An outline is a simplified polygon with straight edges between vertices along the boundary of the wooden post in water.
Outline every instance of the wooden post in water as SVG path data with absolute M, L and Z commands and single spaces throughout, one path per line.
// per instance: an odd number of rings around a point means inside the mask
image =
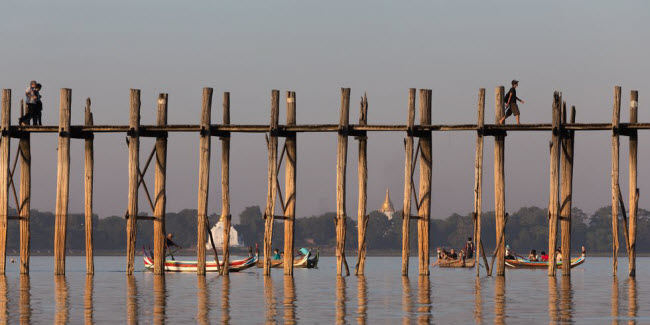
M 130 89 L 130 96 L 129 140 L 129 183 L 128 200 L 127 238 L 127 275 L 132 275 L 134 268 L 135 247 L 137 228 L 138 204 L 139 172 L 139 139 L 140 117 L 140 89 Z
M 220 137 L 222 146 L 221 157 L 221 178 L 222 200 L 222 206 L 221 219 L 223 222 L 223 254 L 224 252 L 223 266 L 221 270 L 222 275 L 229 275 L 229 256 L 230 234 L 231 223 L 229 185 L 229 172 L 230 150 L 230 139 L 229 134 Z M 223 97 L 223 125 L 230 125 L 230 92 L 224 92 Z
M 57 170 L 57 189 L 55 219 L 54 250 L 54 258 L 55 262 L 54 275 L 65 275 L 65 256 L 68 210 L 69 188 L 70 158 L 70 126 L 71 104 L 71 89 L 63 88 L 60 93 L 60 113 Z
M 561 95 L 555 91 L 552 109 L 552 139 L 550 145 L 550 190 L 548 214 L 549 214 L 549 232 L 548 253 L 549 257 L 548 270 L 548 276 L 555 276 L 556 272 L 556 265 L 555 261 L 557 242 L 557 235 L 559 207 L 559 171 L 560 159 L 561 111 Z
M 495 209 L 496 247 L 496 276 L 505 276 L 505 224 L 506 220 L 505 205 L 505 185 L 504 164 L 505 132 L 494 136 L 495 141 L 494 150 L 494 181 Z M 500 86 L 495 89 L 495 122 L 498 122 L 503 117 L 504 111 L 504 87 Z
M 210 128 L 211 122 L 211 109 L 213 89 L 208 87 L 203 88 L 202 101 L 201 127 L 200 140 L 200 161 L 199 174 L 198 197 L 197 222 L 197 275 L 205 275 L 206 253 L 206 233 L 208 230 L 206 226 L 207 220 L 208 199 L 209 185 L 210 158 L 211 146 L 211 132 Z
M 474 201 L 474 238 L 476 253 L 474 257 L 476 262 L 476 275 L 480 276 L 480 265 L 479 261 L 480 257 L 481 229 L 482 199 L 482 187 L 483 165 L 483 143 L 484 145 L 483 135 L 485 103 L 485 89 L 480 87 L 478 97 L 477 130 L 475 162 L 475 172 Z
M 406 154 L 405 163 L 404 196 L 402 218 L 402 276 L 407 276 L 408 272 L 410 248 L 410 229 L 411 203 L 412 199 L 411 195 L 413 190 L 412 183 L 414 161 L 413 160 L 413 129 L 415 122 L 415 112 L 416 90 L 415 88 L 410 88 L 409 91 L 408 114 L 407 121 L 407 136 L 405 139 L 405 150 Z
M 30 221 L 31 177 L 31 158 L 30 137 L 30 133 L 24 133 L 20 135 L 19 148 L 19 153 L 21 160 L 20 187 L 20 205 L 16 209 L 18 212 L 20 219 L 20 263 L 20 274 L 29 274 L 30 252 Z M 21 99 L 21 112 L 23 109 L 23 104 Z
M 356 136 L 359 142 L 358 153 L 358 184 L 359 188 L 358 199 L 358 214 L 357 218 L 358 224 L 358 260 L 355 271 L 356 275 L 365 275 L 366 245 L 366 236 L 369 217 L 366 213 L 367 199 L 367 136 L 364 134 Z M 361 100 L 360 106 L 359 125 L 367 125 L 367 112 L 368 106 L 366 93 Z
M 636 272 L 636 239 L 637 227 L 639 190 L 637 187 L 637 162 L 638 140 L 638 132 L 635 130 L 630 130 L 629 137 L 629 228 L 628 232 L 629 236 L 628 248 L 629 270 L 629 276 L 635 277 Z M 630 124 L 638 123 L 638 91 L 634 90 L 630 94 Z
M 613 255 L 613 275 L 617 276 L 617 262 L 619 246 L 618 229 L 619 201 L 618 194 L 620 190 L 619 185 L 619 132 L 620 114 L 621 92 L 621 86 L 616 86 L 614 90 L 614 101 L 612 121 L 612 171 L 611 175 L 612 179 L 612 233 Z
M 4 276 L 6 265 L 6 249 L 8 222 L 9 179 L 10 144 L 11 139 L 10 134 L 11 106 L 11 89 L 3 89 L 1 97 L 2 112 L 1 113 L 2 133 L 0 143 L 0 175 L 2 175 L 0 178 L 0 275 Z
M 286 199 L 284 215 L 285 216 L 284 225 L 284 275 L 293 275 L 293 265 L 294 235 L 295 231 L 294 226 L 296 203 L 296 178 L 297 156 L 297 150 L 296 133 L 286 135 L 285 145 L 286 149 L 285 182 L 285 191 Z M 296 96 L 294 91 L 287 91 L 286 95 L 287 107 L 287 114 L 286 119 L 287 125 L 296 125 Z
M 429 236 L 430 220 L 431 190 L 432 164 L 432 141 L 431 131 L 426 134 L 421 136 L 419 142 L 421 150 L 420 161 L 419 202 L 418 237 L 418 243 L 419 275 L 429 275 L 429 248 L 430 234 Z M 431 125 L 431 105 L 432 90 L 428 89 L 420 89 L 420 125 Z
M 86 273 L 90 275 L 94 274 L 94 258 L 93 235 L 93 191 L 94 169 L 94 135 L 90 134 L 84 139 L 85 151 L 84 178 L 84 191 L 85 195 L 84 200 L 84 213 L 85 235 L 86 261 Z M 90 98 L 86 98 L 85 117 L 85 126 L 93 126 L 93 116 L 91 110 L 91 102 Z
M 157 136 L 155 147 L 156 153 L 155 176 L 154 218 L 153 222 L 154 242 L 154 275 L 164 275 L 165 244 L 166 239 L 165 228 L 166 200 L 166 171 L 167 149 L 167 134 Z M 158 95 L 157 106 L 157 125 L 162 126 L 167 126 L 168 94 L 162 93 Z
M 563 276 L 570 276 L 571 272 L 570 264 L 571 252 L 572 198 L 573 170 L 574 146 L 574 131 L 563 130 L 562 136 L 561 159 L 561 181 L 560 204 L 561 245 L 561 253 L 563 258 L 562 269 Z M 570 118 L 570 123 L 575 123 L 575 116 L 576 112 L 575 107 L 571 107 Z M 563 105 L 562 124 L 566 124 L 566 104 Z
M 336 197 L 337 207 L 336 230 L 336 240 L 337 276 L 341 276 L 343 264 L 347 265 L 345 258 L 346 224 L 347 219 L 346 210 L 346 170 L 347 158 L 349 114 L 350 88 L 341 88 L 341 103 L 338 142 L 337 155 L 337 186 Z M 349 275 L 349 273 L 346 266 L 346 275 Z
M 264 245 L 264 269 L 263 273 L 265 276 L 270 275 L 271 267 L 272 243 L 273 229 L 277 188 L 277 149 L 278 145 L 277 128 L 279 121 L 279 90 L 272 90 L 271 99 L 271 105 L 270 128 L 268 143 L 268 188 L 266 208 L 264 214 L 265 222 Z

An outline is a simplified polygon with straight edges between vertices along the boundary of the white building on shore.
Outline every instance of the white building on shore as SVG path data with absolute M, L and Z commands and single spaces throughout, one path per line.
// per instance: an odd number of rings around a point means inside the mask
M 215 246 L 220 250 L 223 246 L 223 223 L 221 220 L 210 229 L 214 242 Z M 230 247 L 239 247 L 244 246 L 243 240 L 235 228 L 231 226 L 230 231 Z M 207 238 L 207 242 L 206 246 L 208 249 L 212 249 L 211 243 L 209 238 Z

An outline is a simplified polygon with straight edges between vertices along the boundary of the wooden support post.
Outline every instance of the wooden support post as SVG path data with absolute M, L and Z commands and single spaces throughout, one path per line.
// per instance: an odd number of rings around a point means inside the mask
M 497 243 L 496 252 L 496 262 L 497 260 L 496 273 L 497 276 L 505 276 L 505 224 L 506 220 L 505 205 L 505 187 L 504 164 L 505 134 L 495 135 L 494 156 L 494 179 L 495 211 L 496 243 Z M 504 112 L 504 87 L 500 86 L 495 89 L 495 121 L 497 124 L 503 116 Z
M 154 241 L 154 275 L 160 275 L 164 274 L 165 245 L 166 238 L 165 229 L 166 201 L 166 171 L 167 149 L 167 135 L 157 136 L 155 148 L 156 153 L 155 176 L 154 219 L 153 223 Z M 167 126 L 168 94 L 162 93 L 158 95 L 157 106 L 157 125 L 162 126 Z
M 223 264 L 221 271 L 223 275 L 229 275 L 229 256 L 230 234 L 231 223 L 229 185 L 230 137 L 221 137 L 222 150 L 221 155 L 221 172 L 222 206 L 221 219 L 223 222 L 223 251 L 224 255 Z M 224 92 L 223 97 L 223 125 L 230 125 L 230 92 Z
M 555 276 L 556 272 L 556 265 L 555 261 L 557 242 L 557 235 L 559 208 L 559 172 L 560 158 L 561 112 L 561 95 L 555 91 L 552 109 L 552 139 L 550 145 L 550 190 L 548 214 L 549 214 L 549 232 L 548 253 L 549 257 L 548 270 L 548 276 Z
M 94 149 L 93 136 L 85 138 L 85 145 L 84 188 L 85 196 L 84 200 L 85 226 L 86 269 L 87 273 L 89 275 L 94 274 L 94 258 L 93 235 L 93 191 L 94 169 Z M 91 109 L 91 102 L 90 98 L 86 98 L 85 117 L 85 126 L 91 126 L 94 124 Z
M 337 186 L 336 197 L 337 207 L 336 230 L 336 247 L 337 269 L 336 267 L 337 276 L 341 276 L 343 264 L 347 265 L 345 258 L 346 224 L 347 219 L 346 210 L 346 173 L 347 155 L 348 141 L 347 134 L 349 122 L 349 110 L 350 88 L 341 88 L 341 102 L 340 117 L 337 154 Z M 347 271 L 345 275 L 350 275 Z
M 57 178 L 57 189 L 55 219 L 54 250 L 55 264 L 54 275 L 65 275 L 65 258 L 68 209 L 69 189 L 70 157 L 70 126 L 71 104 L 71 89 L 62 88 L 60 94 L 60 115 L 58 149 Z
M 475 162 L 475 172 L 474 201 L 474 239 L 476 252 L 474 257 L 476 262 L 476 275 L 479 276 L 480 274 L 479 260 L 480 256 L 481 230 L 482 197 L 483 156 L 483 143 L 484 145 L 483 135 L 485 102 L 485 89 L 480 87 L 478 97 L 477 132 Z
M 130 131 L 129 148 L 129 183 L 128 200 L 127 241 L 127 275 L 132 275 L 134 268 L 135 247 L 137 228 L 138 202 L 139 176 L 139 139 L 140 117 L 140 89 L 130 89 L 130 112 L 129 127 Z
M 30 252 L 30 221 L 31 177 L 31 158 L 30 133 L 26 133 L 21 136 L 19 143 L 19 153 L 21 160 L 20 187 L 20 204 L 16 209 L 20 217 L 20 263 L 20 274 L 29 274 Z M 23 105 L 21 100 L 21 111 Z
M 419 144 L 421 149 L 420 162 L 419 199 L 418 240 L 419 275 L 429 275 L 429 249 L 430 233 L 429 235 L 430 221 L 431 191 L 432 165 L 432 137 L 430 132 L 420 137 Z M 420 89 L 420 125 L 431 125 L 431 103 L 432 91 L 429 89 Z
M 4 276 L 5 272 L 6 256 L 6 249 L 8 222 L 9 181 L 10 146 L 10 142 L 11 98 L 11 89 L 3 89 L 1 97 L 2 113 L 1 111 L 2 134 L 0 140 L 0 175 L 2 175 L 0 178 L 0 275 Z
M 629 270 L 629 276 L 635 277 L 636 272 L 636 240 L 638 212 L 638 201 L 639 191 L 637 187 L 637 162 L 638 140 L 638 134 L 636 130 L 632 130 L 629 135 L 629 228 L 628 232 L 629 236 L 628 248 Z M 630 94 L 630 124 L 638 123 L 638 91 L 634 90 Z
M 285 141 L 286 151 L 285 178 L 285 188 L 286 202 L 282 204 L 285 206 L 284 216 L 287 218 L 284 221 L 284 275 L 293 275 L 293 263 L 294 237 L 295 231 L 294 226 L 296 203 L 296 178 L 297 156 L 297 146 L 296 137 L 295 133 L 287 136 Z M 286 95 L 287 105 L 287 114 L 286 119 L 287 125 L 296 125 L 296 96 L 294 91 L 287 91 Z
M 563 133 L 561 153 L 561 172 L 560 213 L 561 235 L 561 253 L 563 258 L 562 269 L 563 276 L 570 276 L 571 272 L 570 264 L 571 252 L 572 196 L 573 172 L 574 144 L 574 131 L 567 131 Z M 575 123 L 575 118 L 576 110 L 572 106 L 570 114 L 570 123 Z M 566 123 L 566 105 L 563 105 L 562 124 Z
M 272 244 L 273 228 L 277 189 L 277 154 L 278 140 L 276 131 L 279 121 L 279 90 L 272 90 L 271 99 L 271 107 L 270 128 L 268 144 L 268 190 L 266 207 L 264 215 L 265 221 L 264 246 L 264 275 L 270 275 L 271 267 Z
M 618 256 L 619 244 L 618 231 L 619 201 L 618 194 L 620 190 L 619 185 L 619 130 L 620 114 L 621 92 L 621 86 L 616 86 L 614 90 L 614 101 L 612 121 L 612 171 L 611 175 L 612 179 L 612 233 L 613 255 L 613 276 L 617 275 Z
M 206 232 L 209 231 L 206 226 L 207 222 L 208 197 L 209 187 L 210 156 L 211 150 L 211 134 L 210 130 L 211 120 L 211 109 L 213 88 L 203 88 L 202 103 L 201 128 L 200 143 L 200 157 L 198 199 L 197 228 L 197 275 L 205 275 L 206 253 Z
M 366 236 L 369 217 L 366 213 L 367 199 L 367 136 L 361 135 L 357 137 L 359 142 L 358 153 L 358 184 L 359 188 L 358 195 L 358 213 L 357 217 L 358 225 L 358 259 L 355 271 L 356 275 L 365 275 L 366 245 Z M 365 93 L 361 100 L 360 106 L 359 125 L 367 125 L 367 113 L 368 105 L 366 93 Z
M 415 121 L 415 112 L 416 90 L 415 88 L 409 88 L 409 95 L 407 125 L 408 131 L 405 140 L 405 149 L 406 153 L 405 164 L 404 193 L 404 197 L 402 217 L 402 276 L 407 276 L 408 274 L 410 247 L 410 226 L 411 206 L 412 181 L 413 163 L 413 128 Z

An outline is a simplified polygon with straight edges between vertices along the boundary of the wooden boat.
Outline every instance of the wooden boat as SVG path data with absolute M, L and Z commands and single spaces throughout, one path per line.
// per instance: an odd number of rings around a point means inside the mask
M 197 272 L 197 261 L 179 261 L 166 259 L 164 268 L 166 272 Z M 244 259 L 232 260 L 229 263 L 229 272 L 238 272 L 253 267 L 258 261 L 259 254 L 256 251 L 255 255 Z M 145 268 L 153 270 L 153 258 L 151 257 L 145 252 L 143 257 Z M 217 264 L 214 260 L 210 261 L 206 261 L 206 272 L 218 272 Z M 220 266 L 223 267 L 223 261 L 220 261 Z
M 439 260 L 435 262 L 434 266 L 437 266 L 441 268 L 474 268 L 475 264 L 475 259 L 473 258 L 462 260 L 463 259 L 454 260 Z
M 294 259 L 293 268 L 316 268 L 318 264 L 319 258 L 319 250 L 317 250 L 315 254 L 310 250 L 305 249 L 307 248 L 301 248 L 301 251 L 306 252 L 303 256 L 296 259 Z M 279 268 L 283 267 L 283 259 L 279 260 L 271 260 L 271 268 Z M 257 263 L 257 268 L 263 268 L 263 260 L 259 260 Z
M 506 259 L 505 262 L 506 266 L 517 269 L 548 269 L 548 261 L 531 261 L 527 259 L 522 258 L 518 258 L 515 260 Z M 573 259 L 572 258 L 570 267 L 573 268 L 584 263 L 586 258 L 586 252 L 583 248 L 581 256 Z M 562 265 L 562 261 L 556 263 L 558 269 L 560 269 Z

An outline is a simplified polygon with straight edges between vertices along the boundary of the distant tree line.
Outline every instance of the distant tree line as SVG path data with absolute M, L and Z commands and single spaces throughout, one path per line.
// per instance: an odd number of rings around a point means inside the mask
M 546 208 L 526 207 L 510 214 L 506 227 L 506 243 L 516 251 L 524 253 L 531 249 L 546 250 L 548 237 L 548 216 Z M 572 247 L 576 253 L 583 244 L 589 252 L 600 253 L 610 252 L 612 247 L 611 224 L 611 207 L 603 207 L 590 216 L 575 207 L 572 212 Z M 317 246 L 329 251 L 336 245 L 335 213 L 326 213 L 319 216 L 297 218 L 295 222 L 295 247 Z M 375 211 L 370 214 L 367 233 L 367 246 L 369 254 L 378 253 L 396 253 L 401 250 L 401 234 L 402 220 L 400 212 L 390 221 L 385 215 Z M 453 214 L 446 219 L 431 219 L 431 247 L 460 248 L 472 234 L 473 225 L 471 215 Z M 94 215 L 94 242 L 97 253 L 122 253 L 126 247 L 126 221 L 123 217 L 113 216 L 101 219 Z M 187 209 L 176 213 L 168 213 L 166 217 L 166 231 L 174 233 L 176 242 L 185 248 L 196 249 L 197 211 Z M 54 213 L 31 210 L 31 249 L 34 254 L 52 254 L 54 228 Z M 261 209 L 256 205 L 245 209 L 240 215 L 240 223 L 234 226 L 247 246 L 263 242 L 264 226 Z M 72 253 L 83 253 L 85 242 L 83 214 L 70 214 L 68 222 L 67 249 Z M 650 211 L 640 209 L 637 227 L 637 249 L 639 253 L 650 253 Z M 485 212 L 482 217 L 482 237 L 486 250 L 491 251 L 495 244 L 495 225 L 493 212 Z M 153 245 L 153 222 L 143 220 L 138 222 L 137 248 Z M 10 221 L 8 231 L 8 253 L 17 255 L 19 246 L 19 222 Z M 357 248 L 357 227 L 355 219 L 347 218 L 347 248 L 353 251 Z M 284 226 L 282 222 L 275 222 L 273 246 L 282 250 Z M 411 248 L 417 247 L 417 229 L 414 222 L 411 228 Z M 623 241 L 623 222 L 619 222 L 619 240 Z M 215 214 L 208 216 L 211 226 L 219 219 Z M 620 253 L 625 254 L 624 245 Z

